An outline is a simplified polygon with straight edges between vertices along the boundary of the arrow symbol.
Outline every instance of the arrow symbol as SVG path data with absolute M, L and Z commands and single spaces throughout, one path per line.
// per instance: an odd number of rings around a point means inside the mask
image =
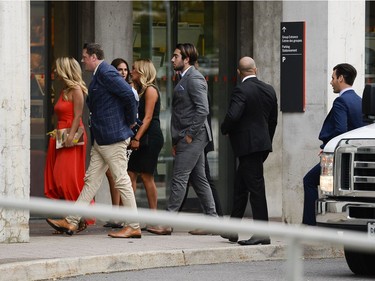
M 282 26 L 282 30 L 285 34 L 286 29 L 285 25 L 283 28 Z

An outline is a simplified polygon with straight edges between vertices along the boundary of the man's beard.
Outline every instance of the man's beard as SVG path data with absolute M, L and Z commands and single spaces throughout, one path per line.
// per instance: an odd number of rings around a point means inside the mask
M 175 71 L 182 71 L 184 66 L 182 65 L 176 65 L 174 68 Z

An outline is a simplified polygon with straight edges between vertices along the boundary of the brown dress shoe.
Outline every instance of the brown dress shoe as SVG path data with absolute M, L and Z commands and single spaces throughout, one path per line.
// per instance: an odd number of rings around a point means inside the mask
M 170 227 L 163 227 L 158 226 L 154 227 L 148 227 L 147 230 L 148 232 L 159 235 L 171 235 L 172 231 L 172 228 Z
M 65 233 L 69 235 L 73 235 L 74 232 L 77 231 L 78 227 L 77 225 L 71 224 L 66 221 L 66 219 L 57 220 L 47 219 L 46 218 L 47 223 L 56 230 L 60 232 Z
M 115 238 L 141 238 L 141 232 L 140 228 L 136 229 L 134 229 L 129 226 L 128 226 L 123 229 L 117 232 L 110 232 L 109 231 L 108 236 Z
M 213 235 L 213 233 L 202 229 L 194 229 L 196 230 L 192 230 L 188 232 L 189 234 L 194 235 Z

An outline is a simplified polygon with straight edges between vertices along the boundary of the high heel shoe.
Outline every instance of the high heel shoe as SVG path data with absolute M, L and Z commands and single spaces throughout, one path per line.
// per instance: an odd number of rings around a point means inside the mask
M 88 225 L 86 221 L 87 220 L 81 219 L 78 225 L 78 227 L 76 233 L 77 233 L 84 231 L 87 227 Z
M 78 226 L 69 223 L 64 219 L 58 220 L 46 219 L 47 223 L 56 230 L 67 234 L 68 235 L 73 235 L 74 231 L 77 231 Z

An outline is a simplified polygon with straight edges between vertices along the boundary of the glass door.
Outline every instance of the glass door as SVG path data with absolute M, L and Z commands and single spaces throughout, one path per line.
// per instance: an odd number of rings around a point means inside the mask
M 46 2 L 30 1 L 31 8 L 30 29 L 30 82 L 31 108 L 30 112 L 31 116 L 31 141 L 30 145 L 31 167 L 31 196 L 43 196 L 44 170 L 46 143 L 46 123 L 47 109 L 46 105 L 47 95 L 46 89 L 47 63 L 47 35 L 46 37 L 47 7 Z
M 53 109 L 56 98 L 62 87 L 59 81 L 55 79 L 53 69 L 55 59 L 60 56 L 73 56 L 80 62 L 80 53 L 81 47 L 78 43 L 78 2 L 72 1 L 30 1 L 30 61 L 31 89 L 30 93 L 31 97 L 31 161 L 31 196 L 35 196 L 44 197 L 44 170 L 46 154 L 48 142 L 47 132 L 54 129 L 55 125 L 54 115 Z
M 221 135 L 220 137 L 219 126 L 227 107 L 229 95 L 234 84 L 232 77 L 235 73 L 235 69 L 231 65 L 236 65 L 235 41 L 235 22 L 228 20 L 235 18 L 237 2 L 225 1 L 133 1 L 133 49 L 134 59 L 141 58 L 151 58 L 157 69 L 157 82 L 160 89 L 162 102 L 161 125 L 165 140 L 164 146 L 160 154 L 155 180 L 158 190 L 158 208 L 163 209 L 169 196 L 169 189 L 172 172 L 173 160 L 171 153 L 170 120 L 171 112 L 171 99 L 175 80 L 170 60 L 175 47 L 177 43 L 192 43 L 197 47 L 199 54 L 199 70 L 206 78 L 209 89 L 209 99 L 211 104 L 213 136 L 214 140 L 214 151 L 207 153 L 212 176 L 223 199 L 222 205 L 227 206 L 227 181 L 232 182 L 233 178 L 228 179 L 228 171 L 234 162 L 228 160 L 227 155 L 231 153 L 226 145 L 220 146 Z M 201 212 L 200 205 L 192 188 L 191 187 L 183 210 Z M 137 200 L 142 207 L 148 207 L 144 188 L 137 188 Z M 142 187 L 141 182 L 138 187 Z

